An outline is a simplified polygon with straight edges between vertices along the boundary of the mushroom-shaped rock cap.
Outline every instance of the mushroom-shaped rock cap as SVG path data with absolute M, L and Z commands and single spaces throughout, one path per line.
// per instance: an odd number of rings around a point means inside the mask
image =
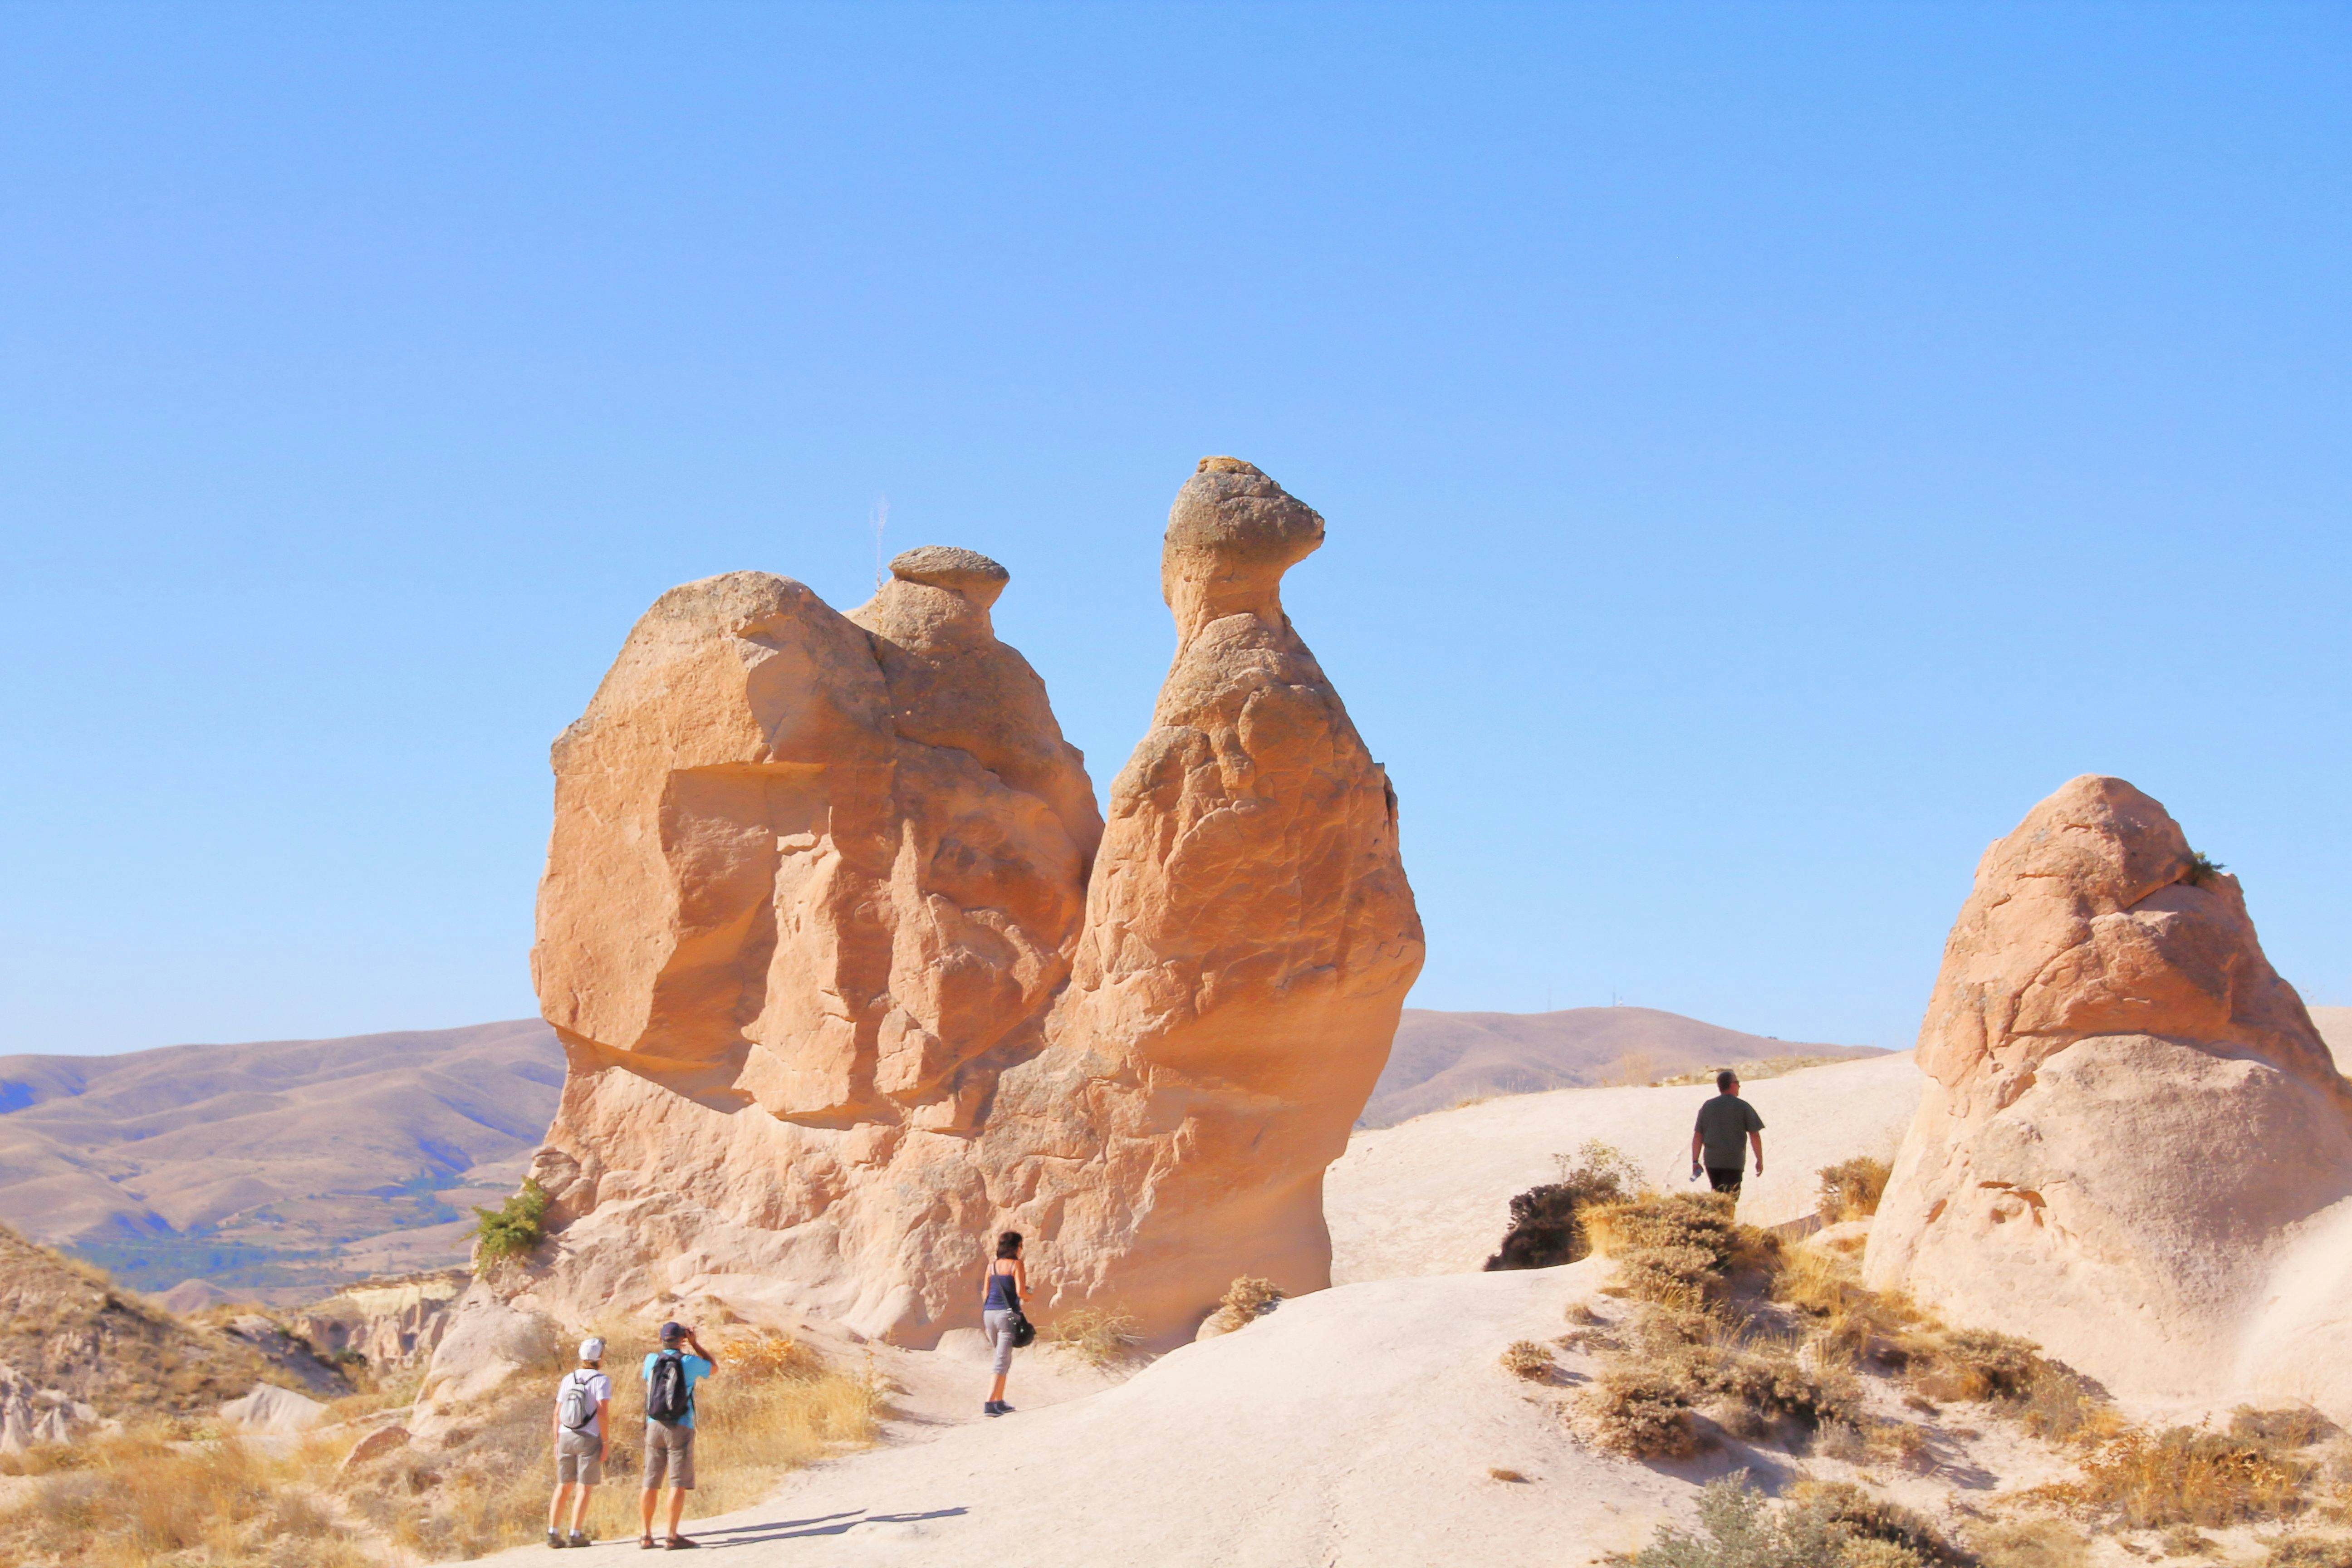
M 1163 594 L 1186 635 L 1205 620 L 1237 613 L 1254 613 L 1271 619 L 1279 616 L 1278 584 L 1283 572 L 1322 544 L 1325 521 L 1255 466 L 1229 456 L 1202 458 L 1172 503 L 1162 549 Z
M 1010 574 L 1004 566 L 976 552 L 958 546 L 922 546 L 901 552 L 888 563 L 892 575 L 898 579 L 961 593 L 983 608 L 992 605 L 1008 583 Z

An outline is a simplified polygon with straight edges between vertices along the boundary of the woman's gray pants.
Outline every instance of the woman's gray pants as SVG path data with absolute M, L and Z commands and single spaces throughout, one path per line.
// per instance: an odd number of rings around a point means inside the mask
M 994 1351 L 993 1373 L 1003 1377 L 1008 1373 L 1013 1349 L 1012 1323 L 1013 1313 L 1010 1309 L 991 1309 L 983 1311 L 983 1331 Z

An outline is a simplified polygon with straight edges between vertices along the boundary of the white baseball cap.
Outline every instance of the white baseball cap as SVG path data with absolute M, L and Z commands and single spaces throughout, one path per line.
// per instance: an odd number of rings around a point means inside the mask
M 579 1359 L 583 1363 L 598 1362 L 603 1358 L 604 1352 L 604 1342 L 602 1338 L 593 1336 L 582 1341 L 579 1349 Z

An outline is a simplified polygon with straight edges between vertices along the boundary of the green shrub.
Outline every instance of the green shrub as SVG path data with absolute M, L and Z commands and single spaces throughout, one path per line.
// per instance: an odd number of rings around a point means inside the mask
M 2194 885 L 2204 886 L 2227 868 L 2223 864 L 2212 860 L 2204 853 L 2192 851 L 2190 865 L 2184 879 Z
M 479 1263 L 489 1264 L 505 1258 L 527 1257 L 543 1237 L 542 1223 L 550 1203 L 549 1194 L 534 1180 L 526 1176 L 520 1192 L 507 1200 L 498 1210 L 477 1207 L 477 1254 Z

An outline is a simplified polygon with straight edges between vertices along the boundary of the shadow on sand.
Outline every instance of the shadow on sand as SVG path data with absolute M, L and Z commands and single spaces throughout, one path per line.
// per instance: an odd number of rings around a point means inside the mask
M 876 1514 L 861 1510 L 803 1519 L 693 1531 L 707 1546 L 718 1548 L 747 1545 L 788 1539 L 842 1535 L 862 1524 L 913 1523 L 965 1515 L 969 1510 L 957 1506 L 920 1512 Z

